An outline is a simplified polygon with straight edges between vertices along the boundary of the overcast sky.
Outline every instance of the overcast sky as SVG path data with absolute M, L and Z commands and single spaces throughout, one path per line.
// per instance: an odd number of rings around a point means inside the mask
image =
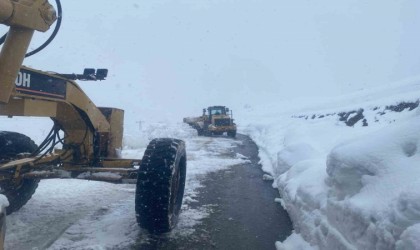
M 44 52 L 27 60 L 25 64 L 41 69 L 69 73 L 82 71 L 84 67 L 106 67 L 111 71 L 107 82 L 82 84 L 96 103 L 106 106 L 120 106 L 133 115 L 155 116 L 164 110 L 165 116 L 176 119 L 188 114 L 200 113 L 202 107 L 215 104 L 232 106 L 237 109 L 246 104 L 253 105 L 263 102 L 293 98 L 335 95 L 371 86 L 384 84 L 420 74 L 420 21 L 418 0 L 288 0 L 213 0 L 161 0 L 157 1 L 131 0 L 118 1 L 110 0 L 71 1 L 62 0 L 64 15 L 63 25 L 57 38 Z M 46 36 L 37 35 L 33 48 Z

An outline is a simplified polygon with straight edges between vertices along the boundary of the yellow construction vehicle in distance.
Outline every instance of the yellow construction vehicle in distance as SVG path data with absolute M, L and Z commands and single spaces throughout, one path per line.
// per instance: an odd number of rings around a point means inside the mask
M 232 111 L 228 108 L 224 106 L 211 106 L 206 109 L 203 109 L 203 112 L 202 116 L 196 117 L 188 117 L 183 119 L 183 122 L 188 124 L 192 127 L 196 129 L 199 136 L 204 135 L 222 135 L 226 132 L 228 137 L 236 137 L 236 132 L 237 130 L 236 125 L 234 122 L 233 115 Z M 208 112 L 206 115 L 206 111 Z

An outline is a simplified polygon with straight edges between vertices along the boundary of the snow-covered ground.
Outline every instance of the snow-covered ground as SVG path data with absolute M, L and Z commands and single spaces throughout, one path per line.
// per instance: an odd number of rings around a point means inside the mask
M 236 117 L 242 133 L 248 134 L 255 140 L 259 147 L 264 170 L 274 176 L 273 186 L 278 188 L 282 198 L 281 202 L 288 211 L 294 224 L 295 232 L 286 242 L 276 244 L 278 249 L 287 249 L 287 245 L 296 248 L 307 249 L 307 244 L 299 245 L 299 239 L 304 239 L 312 245 L 324 249 L 420 249 L 420 150 L 420 113 L 417 107 L 420 94 L 420 79 L 412 79 L 327 100 L 297 100 L 293 102 L 282 102 L 256 107 L 246 106 L 242 111 L 236 110 Z
M 114 184 L 92 181 L 63 179 L 65 180 L 43 180 L 32 198 L 23 208 L 7 217 L 6 249 L 125 249 L 136 243 L 150 240 L 149 235 L 137 226 L 134 209 L 135 185 L 131 184 Z M 193 226 L 197 224 L 211 212 L 212 206 L 193 208 L 199 194 L 198 189 L 201 185 L 200 181 L 205 173 L 226 168 L 247 161 L 234 153 L 231 149 L 241 142 L 223 138 L 196 137 L 196 132 L 184 124 L 145 123 L 136 131 L 127 131 L 124 140 L 123 156 L 131 158 L 141 158 L 148 142 L 153 138 L 160 137 L 171 137 L 180 138 L 186 141 L 187 149 L 187 179 L 184 200 L 178 225 L 175 230 L 170 233 L 169 237 L 186 237 L 194 232 Z M 44 119 L 30 118 L 31 129 L 26 131 L 24 119 L 13 119 L 1 118 L 2 126 L 7 130 L 18 131 L 25 133 L 39 143 L 42 139 L 43 133 L 47 133 L 50 122 Z
M 420 221 L 420 154 L 418 150 L 420 139 L 420 114 L 417 107 L 420 94 L 420 79 L 413 79 L 373 89 L 365 90 L 327 100 L 305 100 L 285 101 L 257 106 L 248 105 L 235 112 L 240 132 L 250 135 L 258 145 L 263 170 L 274 177 L 273 186 L 279 190 L 281 199 L 277 199 L 288 211 L 294 224 L 295 232 L 285 241 L 274 244 L 279 249 L 419 249 Z M 90 181 L 68 180 L 44 180 L 31 200 L 19 211 L 8 217 L 6 243 L 6 249 L 30 249 L 34 248 L 67 249 L 124 248 L 142 240 L 149 241 L 148 235 L 139 229 L 135 221 L 134 208 L 134 185 L 118 185 Z M 156 137 L 172 137 L 184 139 L 187 143 L 188 165 L 188 176 L 182 214 L 177 228 L 169 237 L 188 237 L 197 223 L 211 212 L 211 207 L 194 208 L 201 176 L 210 171 L 215 171 L 245 161 L 239 156 L 228 152 L 239 142 L 227 139 L 197 137 L 195 131 L 181 123 L 153 123 L 145 121 L 136 124 L 133 120 L 126 120 L 130 125 L 124 135 L 123 157 L 141 158 L 149 140 Z M 48 132 L 52 122 L 44 119 L 29 118 L 0 118 L 3 129 L 17 131 L 28 135 L 39 143 Z
M 96 0 L 85 1 L 82 9 L 77 1 L 63 1 L 64 13 L 63 26 L 56 40 L 41 54 L 24 60 L 27 66 L 64 73 L 80 72 L 84 67 L 110 68 L 110 74 L 105 84 L 82 83 L 82 87 L 97 105 L 122 107 L 126 112 L 126 125 L 124 157 L 140 157 L 150 138 L 169 135 L 185 139 L 189 156 L 187 195 L 180 227 L 188 228 L 208 212 L 188 209 L 188 204 L 194 201 L 201 174 L 236 163 L 240 159 L 222 154 L 215 143 L 221 143 L 226 148 L 233 146 L 231 141 L 214 141 L 204 138 L 195 138 L 189 128 L 173 123 L 213 102 L 226 102 L 234 110 L 241 132 L 251 135 L 258 145 L 264 170 L 275 177 L 274 186 L 280 190 L 283 203 L 294 221 L 296 232 L 284 242 L 275 244 L 279 248 L 308 248 L 301 238 L 324 249 L 348 248 L 369 249 L 414 249 L 420 245 L 420 203 L 418 147 L 420 118 L 416 110 L 396 112 L 389 106 L 404 101 L 415 102 L 420 94 L 420 81 L 415 79 L 327 100 L 305 99 L 272 102 L 279 96 L 287 98 L 313 94 L 326 96 L 418 73 L 417 26 L 419 1 L 381 1 L 381 11 L 377 11 L 376 1 L 304 1 L 267 1 L 263 4 L 257 1 L 180 1 Z M 83 247 L 125 247 L 139 231 L 134 223 L 133 206 L 133 186 L 71 180 L 43 180 L 33 199 L 20 211 L 9 217 L 6 246 L 43 247 L 57 240 L 50 248 Z M 48 120 L 38 119 L 0 118 L 1 129 L 19 131 L 40 142 L 49 131 L 51 124 Z M 358 117 L 362 108 L 364 118 L 350 128 L 344 124 Z M 46 35 L 37 34 L 31 50 L 46 40 Z M 166 119 L 171 122 L 151 125 L 150 120 Z M 114 222 L 115 213 L 123 223 Z M 121 233 L 115 239 L 110 231 Z M 104 243 L 97 243 L 95 237 L 101 237 Z M 245 107 L 233 106 L 249 102 Z M 105 220 L 95 220 L 99 216 Z

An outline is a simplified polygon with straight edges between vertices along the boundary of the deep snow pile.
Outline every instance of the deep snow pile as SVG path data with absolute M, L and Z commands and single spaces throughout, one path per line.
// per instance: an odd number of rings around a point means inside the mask
M 2 214 L 5 210 L 5 208 L 9 206 L 9 203 L 6 196 L 2 195 L 0 195 L 0 211 Z
M 278 188 L 282 197 L 282 203 L 288 211 L 295 225 L 295 229 L 306 241 L 323 249 L 417 249 L 420 245 L 420 160 L 420 111 L 410 108 L 394 110 L 386 107 L 396 106 L 402 102 L 418 103 L 417 99 L 420 93 L 419 81 L 413 81 L 357 93 L 318 104 L 311 102 L 302 102 L 297 105 L 286 103 L 256 108 L 249 108 L 246 115 L 237 113 L 241 131 L 251 135 L 259 146 L 264 170 L 272 174 L 275 178 L 273 185 Z M 352 126 L 347 126 L 339 115 L 351 110 L 363 110 L 365 122 L 361 120 Z

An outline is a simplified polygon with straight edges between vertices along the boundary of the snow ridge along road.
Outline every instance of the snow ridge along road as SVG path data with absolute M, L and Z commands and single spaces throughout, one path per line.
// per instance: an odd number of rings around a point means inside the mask
M 420 183 L 419 179 L 420 139 L 419 127 L 420 123 L 419 95 L 420 91 L 420 80 L 398 83 L 374 89 L 365 90 L 331 99 L 322 99 L 317 103 L 311 100 L 292 103 L 277 103 L 270 106 L 250 107 L 237 115 L 241 131 L 251 136 L 260 149 L 263 166 L 266 171 L 272 173 L 275 179 L 274 184 L 280 191 L 283 203 L 292 219 L 296 232 L 283 243 L 277 242 L 277 249 L 285 249 L 293 243 L 302 243 L 307 245 L 301 249 L 311 249 L 308 243 L 318 249 L 419 249 L 420 243 Z

